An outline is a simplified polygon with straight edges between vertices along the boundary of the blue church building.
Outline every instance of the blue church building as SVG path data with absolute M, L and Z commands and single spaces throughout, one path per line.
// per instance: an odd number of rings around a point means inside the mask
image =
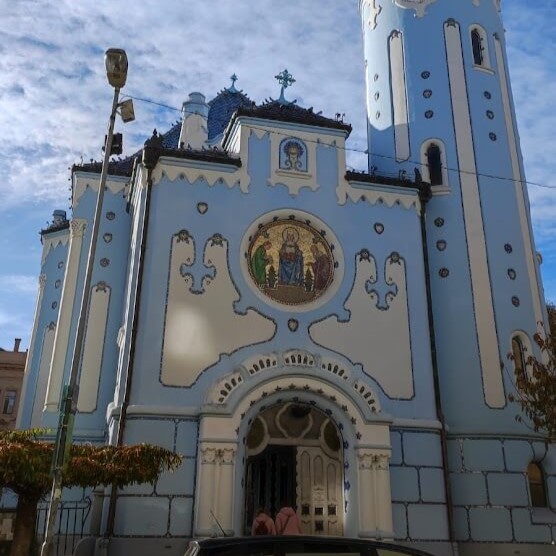
M 106 538 L 95 550 L 113 553 L 182 555 L 191 537 L 249 533 L 255 509 L 262 505 L 274 514 L 284 501 L 296 506 L 305 534 L 387 539 L 425 549 L 438 556 L 553 555 L 556 538 L 556 450 L 515 418 L 520 408 L 509 401 L 516 364 L 527 373 L 526 358 L 539 352 L 532 338 L 547 321 L 508 70 L 499 0 L 360 0 L 365 67 L 369 158 L 367 172 L 348 171 L 345 160 L 351 125 L 288 100 L 291 75 L 281 72 L 281 98 L 257 104 L 233 84 L 210 100 L 196 91 L 184 103 L 181 121 L 165 133 L 155 133 L 134 156 L 111 162 L 98 238 L 81 369 L 75 437 L 79 441 L 116 444 L 153 443 L 183 455 L 182 467 L 151 484 L 95 493 L 89 526 L 91 537 Z M 56 210 L 52 224 L 42 232 L 43 251 L 38 299 L 18 426 L 56 428 L 63 386 L 68 380 L 101 167 L 93 162 L 72 167 L 72 217 Z

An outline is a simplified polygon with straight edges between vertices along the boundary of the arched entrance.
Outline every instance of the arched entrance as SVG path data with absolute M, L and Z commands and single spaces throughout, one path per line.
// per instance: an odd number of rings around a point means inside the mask
M 215 382 L 200 413 L 199 420 L 196 490 L 194 505 L 194 536 L 209 536 L 221 534 L 237 535 L 246 533 L 248 495 L 247 472 L 248 462 L 270 446 L 295 448 L 295 487 L 284 487 L 295 490 L 299 513 L 303 514 L 303 503 L 311 504 L 309 511 L 315 530 L 319 519 L 326 530 L 325 515 L 329 520 L 335 510 L 323 504 L 325 498 L 303 500 L 302 477 L 322 477 L 318 484 L 330 484 L 328 458 L 335 459 L 323 448 L 322 435 L 313 447 L 307 439 L 303 420 L 288 420 L 287 434 L 270 432 L 268 422 L 279 428 L 271 418 L 255 425 L 256 420 L 273 406 L 284 412 L 293 405 L 304 411 L 309 407 L 312 419 L 329 419 L 341 443 L 341 456 L 334 460 L 340 464 L 339 482 L 341 489 L 337 496 L 338 534 L 383 539 L 393 538 L 392 509 L 389 467 L 391 418 L 382 412 L 379 400 L 368 382 L 352 377 L 350 372 L 335 362 L 297 350 L 281 354 L 260 355 L 244 363 L 241 368 Z M 322 474 L 320 464 L 311 466 L 311 455 L 322 458 Z M 299 470 L 304 462 L 309 462 L 309 474 Z M 306 484 L 317 493 L 311 478 Z M 251 494 L 251 512 L 257 500 Z M 256 441 L 257 429 L 263 440 Z M 305 448 L 300 455 L 298 448 Z M 332 429 L 324 425 L 324 431 Z
M 343 535 L 343 490 L 343 441 L 338 427 L 327 414 L 311 405 L 295 402 L 287 402 L 263 409 L 250 425 L 246 440 L 245 507 L 244 532 L 248 533 L 257 508 L 262 506 L 274 517 L 283 504 L 296 506 L 301 519 L 303 532 L 310 535 Z

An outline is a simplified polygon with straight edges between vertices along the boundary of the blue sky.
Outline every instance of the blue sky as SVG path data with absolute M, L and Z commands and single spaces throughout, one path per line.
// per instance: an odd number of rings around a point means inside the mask
M 3 1 L 0 22 L 0 127 L 4 134 L 0 162 L 0 347 L 11 349 L 14 337 L 21 337 L 23 349 L 29 345 L 42 249 L 38 233 L 56 208 L 68 209 L 70 166 L 77 161 L 101 158 L 100 145 L 104 135 L 113 92 L 104 75 L 103 54 L 107 47 L 126 48 L 130 62 L 128 82 L 123 92 L 179 108 L 190 91 L 199 90 L 210 98 L 229 83 L 229 76 L 235 72 L 240 79 L 237 85 L 256 102 L 280 94 L 274 75 L 287 67 L 297 80 L 290 94 L 305 106 L 312 106 L 330 116 L 340 111 L 354 127 L 349 146 L 356 149 L 366 149 L 366 138 L 362 41 L 356 0 L 212 0 L 142 0 L 138 2 L 105 0 L 18 0 L 14 2 Z M 553 30 L 556 13 L 555 0 L 502 0 L 502 7 L 507 34 L 508 56 L 527 179 L 546 187 L 529 186 L 535 240 L 544 260 L 542 269 L 547 299 L 556 300 L 556 107 L 556 41 Z M 138 148 L 155 127 L 163 132 L 180 117 L 179 112 L 136 101 L 136 121 L 118 129 L 124 133 L 124 149 L 128 155 Z M 364 156 L 351 153 L 347 163 L 358 169 L 365 169 Z

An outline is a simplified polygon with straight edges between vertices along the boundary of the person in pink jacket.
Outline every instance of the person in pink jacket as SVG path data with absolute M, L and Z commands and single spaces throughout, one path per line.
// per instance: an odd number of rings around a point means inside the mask
M 252 535 L 276 535 L 276 531 L 275 524 L 271 517 L 266 513 L 263 507 L 259 507 L 252 525 Z
M 276 517 L 276 533 L 279 535 L 301 535 L 303 534 L 301 526 L 301 522 L 299 517 L 291 506 L 284 505 L 280 510 Z

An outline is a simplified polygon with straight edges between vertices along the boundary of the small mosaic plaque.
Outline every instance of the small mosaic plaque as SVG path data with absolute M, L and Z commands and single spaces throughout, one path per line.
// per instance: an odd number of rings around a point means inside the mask
M 307 147 L 301 140 L 294 138 L 287 138 L 282 141 L 280 145 L 279 162 L 280 169 L 284 170 L 302 172 L 307 172 L 308 168 L 307 155 Z

